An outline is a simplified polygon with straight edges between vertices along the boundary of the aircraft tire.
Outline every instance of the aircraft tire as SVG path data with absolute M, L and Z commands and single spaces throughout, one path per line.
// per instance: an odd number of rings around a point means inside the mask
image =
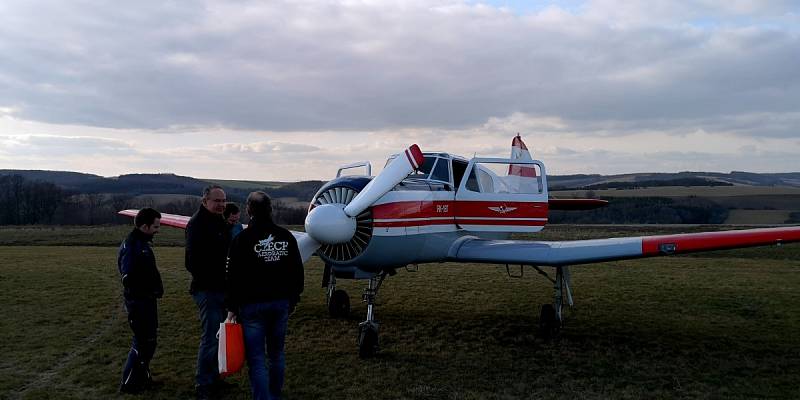
M 376 354 L 378 350 L 378 332 L 371 324 L 366 324 L 360 327 L 358 344 L 359 348 L 359 357 L 363 359 L 370 358 Z
M 350 300 L 348 295 L 346 291 L 338 289 L 333 292 L 329 301 L 328 307 L 329 313 L 332 318 L 346 318 L 350 313 Z
M 543 304 L 541 308 L 539 324 L 540 332 L 541 336 L 546 340 L 554 339 L 558 336 L 560 329 L 560 324 L 556 316 L 556 312 L 554 306 L 551 304 Z

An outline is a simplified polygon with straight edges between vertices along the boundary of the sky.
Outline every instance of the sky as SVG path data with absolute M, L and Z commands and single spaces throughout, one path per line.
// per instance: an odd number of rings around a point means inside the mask
M 139 2 L 6 0 L 0 3 L 0 169 L 68 170 L 110 176 L 131 173 L 171 173 L 203 178 L 283 181 L 333 178 L 339 165 L 368 160 L 378 172 L 387 157 L 416 142 L 424 151 L 443 151 L 466 156 L 509 156 L 512 137 L 518 133 L 551 174 L 707 171 L 797 172 L 800 164 L 800 2 L 760 0 L 536 1 L 148 1 Z

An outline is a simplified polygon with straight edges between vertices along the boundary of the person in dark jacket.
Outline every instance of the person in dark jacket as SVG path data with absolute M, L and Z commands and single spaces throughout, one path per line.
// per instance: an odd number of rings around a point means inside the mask
M 226 256 L 230 239 L 229 229 L 223 217 L 227 197 L 221 187 L 213 185 L 204 189 L 201 206 L 188 222 L 186 230 L 185 266 L 192 276 L 190 291 L 198 307 L 202 333 L 197 357 L 196 380 L 197 398 L 202 399 L 209 398 L 216 392 L 229 385 L 220 380 L 219 376 L 217 355 L 218 343 L 216 336 L 220 323 L 225 320 L 224 290 Z
M 239 207 L 234 203 L 227 203 L 223 215 L 228 225 L 230 232 L 231 239 L 236 237 L 243 229 L 243 224 L 239 222 L 241 213 Z
M 252 192 L 247 199 L 247 211 L 251 218 L 250 224 L 232 242 L 228 258 L 225 299 L 228 310 L 228 319 L 242 323 L 251 386 L 254 399 L 279 399 L 284 382 L 285 366 L 284 347 L 288 317 L 299 301 L 304 285 L 303 263 L 296 240 L 290 231 L 275 224 L 271 217 L 271 199 L 264 192 Z M 268 356 L 268 364 L 265 355 L 265 349 Z
M 133 332 L 133 340 L 123 372 L 120 393 L 137 393 L 153 386 L 149 365 L 156 349 L 158 324 L 157 311 L 157 299 L 162 297 L 164 292 L 161 277 L 156 265 L 156 260 L 150 243 L 154 235 L 159 232 L 161 216 L 159 212 L 151 208 L 144 208 L 138 212 L 134 220 L 135 227 L 122 243 L 118 253 L 118 268 L 122 281 L 124 301 L 130 327 Z

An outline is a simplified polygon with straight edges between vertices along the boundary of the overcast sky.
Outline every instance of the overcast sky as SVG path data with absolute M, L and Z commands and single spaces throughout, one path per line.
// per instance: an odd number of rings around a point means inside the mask
M 109 176 L 140 172 L 168 172 L 206 178 L 290 181 L 331 178 L 340 164 L 369 159 L 379 170 L 387 156 L 415 142 L 424 150 L 446 151 L 465 156 L 508 156 L 512 137 L 519 132 L 536 158 L 545 161 L 550 174 L 744 170 L 758 172 L 800 172 L 800 3 L 794 1 L 743 0 L 553 1 L 286 1 L 140 1 L 136 2 L 3 0 L 0 4 L 0 168 L 69 170 Z

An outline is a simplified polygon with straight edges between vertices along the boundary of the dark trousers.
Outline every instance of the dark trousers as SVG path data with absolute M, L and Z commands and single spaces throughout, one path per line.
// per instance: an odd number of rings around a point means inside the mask
M 199 291 L 193 294 L 193 298 L 199 309 L 199 317 L 201 325 L 201 339 L 198 351 L 196 377 L 196 385 L 201 386 L 211 385 L 219 380 L 218 359 L 218 340 L 216 336 L 221 323 L 225 320 L 227 314 L 224 303 L 224 293 L 212 291 Z
M 151 380 L 149 366 L 156 349 L 158 324 L 157 311 L 157 301 L 153 299 L 125 299 L 125 306 L 128 316 L 128 321 L 133 334 L 132 345 L 123 371 L 122 384 L 129 387 L 140 387 Z
M 245 343 L 246 358 L 248 363 L 253 400 L 275 400 L 280 399 L 285 373 L 285 358 L 284 347 L 287 328 L 289 304 L 288 300 L 279 300 L 269 302 L 246 304 L 241 307 L 239 316 L 242 324 Z

